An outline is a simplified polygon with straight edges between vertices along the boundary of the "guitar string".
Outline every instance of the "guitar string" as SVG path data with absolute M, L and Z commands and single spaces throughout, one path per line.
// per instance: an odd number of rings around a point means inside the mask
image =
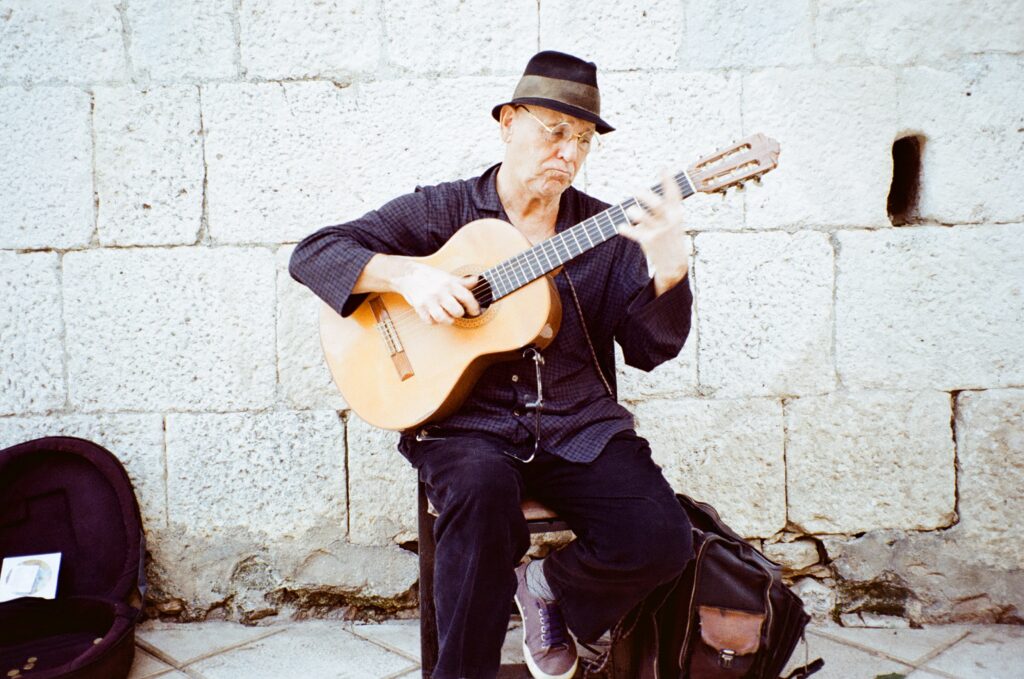
M 505 267 L 509 271 L 503 275 L 499 272 L 497 278 L 505 278 L 493 282 L 485 277 L 470 290 L 481 303 L 488 306 L 498 301 L 493 299 L 495 285 L 508 284 L 513 285 L 512 289 L 502 295 L 506 296 L 564 264 L 563 262 L 544 271 L 545 266 L 538 253 L 544 251 L 531 248 L 508 259 L 491 269 Z M 589 242 L 593 244 L 596 238 L 601 238 L 600 242 L 605 242 L 618 233 L 618 223 L 603 213 L 581 222 Z M 416 311 L 410 308 L 391 317 L 392 324 L 402 330 L 400 339 L 414 336 L 436 325 L 424 322 Z M 610 224 L 615 230 L 615 234 L 604 236 Z M 553 239 L 547 239 L 533 247 L 542 246 Z M 543 257 L 551 264 L 551 257 L 545 253 Z M 465 317 L 459 317 L 471 322 L 474 317 Z M 568 259 L 572 259 L 587 250 L 583 250 Z M 594 238 L 590 238 L 590 232 L 597 231 Z M 415 321 L 414 325 L 407 323 L 410 319 Z M 520 260 L 513 264 L 508 264 L 512 260 Z M 532 263 L 527 255 L 532 254 Z M 485 297 L 489 292 L 491 299 Z M 518 267 L 518 273 L 512 267 Z M 536 267 L 540 267 L 539 274 Z M 603 217 L 603 222 L 598 218 Z
M 531 266 L 529 272 L 521 265 L 520 260 L 528 265 L 527 255 L 534 253 L 534 258 L 540 265 L 540 259 L 534 252 L 543 252 L 543 246 L 558 237 L 573 231 L 582 226 L 582 233 L 586 234 L 590 247 L 594 247 L 594 242 L 590 236 L 588 223 L 592 222 L 597 228 L 598 234 L 602 235 L 602 229 L 610 223 L 615 232 L 600 242 L 604 242 L 620 232 L 620 223 L 611 218 L 610 213 L 616 209 L 620 210 L 625 218 L 627 209 L 642 203 L 635 197 L 630 197 L 617 205 L 614 205 L 599 213 L 556 235 L 506 259 L 487 270 L 497 270 L 503 267 L 508 268 L 515 277 L 514 281 L 509 278 L 508 282 L 517 284 L 502 297 L 545 275 L 544 271 L 535 275 Z M 404 327 L 401 339 L 405 337 L 411 337 L 435 325 L 422 320 L 414 308 L 410 308 L 390 317 L 391 324 L 397 329 L 400 325 Z M 494 283 L 481 275 L 486 272 L 480 272 L 481 280 L 468 290 L 481 301 L 480 296 L 490 291 L 491 301 L 484 303 L 488 305 L 494 303 L 493 295 Z M 690 191 L 682 197 L 686 198 L 695 193 L 685 173 L 681 172 L 673 177 L 680 191 L 684 188 L 679 182 L 685 181 Z M 511 270 L 513 261 L 519 264 L 520 272 L 529 279 L 524 282 L 520 283 L 518 274 Z M 653 194 L 660 196 L 664 195 L 664 188 L 660 185 L 649 187 Z M 569 258 L 549 271 L 586 252 L 587 248 Z M 411 318 L 420 322 L 412 326 L 405 322 Z M 602 217 L 608 221 L 603 226 L 599 221 Z M 557 245 L 551 245 L 555 249 L 557 255 Z M 626 222 L 632 222 L 626 216 Z M 545 253 L 545 258 L 550 259 Z M 458 318 L 468 318 L 464 316 Z
M 599 244 L 608 240 L 618 233 L 620 224 L 610 215 L 617 207 L 625 219 L 624 206 L 628 208 L 635 199 L 630 199 L 582 222 L 583 231 L 590 246 L 594 246 L 595 238 L 599 239 Z M 439 326 L 443 327 L 448 324 L 436 324 L 423 322 L 414 309 L 408 309 L 391 318 L 391 324 L 394 329 L 394 335 L 399 342 L 412 339 Z M 545 274 L 544 265 L 540 257 L 534 254 L 532 264 L 528 259 L 523 258 L 525 266 L 520 267 L 521 273 L 530 279 L 520 283 L 519 276 L 515 271 L 510 271 L 515 280 L 498 281 L 506 283 L 515 283 L 515 287 L 502 295 L 504 296 L 536 280 Z M 474 291 L 485 290 L 490 287 L 493 296 L 493 286 L 490 280 L 484 279 L 483 283 L 474 287 Z M 549 254 L 543 254 L 552 270 L 561 264 L 553 266 Z M 568 257 L 565 261 L 572 259 L 586 251 L 585 249 Z M 574 235 L 578 247 L 582 247 L 580 239 Z M 536 272 L 534 264 L 542 269 L 540 273 Z M 462 317 L 471 322 L 474 317 Z M 537 245 L 549 242 L 550 238 Z M 557 248 L 552 246 L 557 257 Z M 591 238 L 595 228 L 597 233 Z M 566 253 L 572 252 L 566 247 Z M 613 233 L 608 234 L 609 227 Z
M 482 304 L 487 305 L 494 303 L 494 289 L 503 285 L 513 286 L 501 296 L 505 296 L 564 264 L 564 261 L 546 270 L 541 255 L 551 264 L 552 259 L 543 249 L 548 246 L 558 256 L 558 246 L 550 241 L 567 233 L 567 230 L 511 257 L 487 270 L 494 272 L 490 278 L 483 275 L 487 271 L 479 273 L 482 279 L 469 290 Z M 605 242 L 619 232 L 619 223 L 611 219 L 606 213 L 619 206 L 614 206 L 606 211 L 598 214 L 573 227 L 582 226 L 590 244 Z M 391 317 L 392 324 L 400 324 L 407 319 L 413 317 L 424 325 L 431 325 L 422 321 L 415 309 L 409 308 Z M 614 229 L 615 233 L 609 235 L 605 234 L 609 225 Z M 565 260 L 566 262 L 587 250 L 582 250 Z M 567 254 L 572 252 L 565 247 Z

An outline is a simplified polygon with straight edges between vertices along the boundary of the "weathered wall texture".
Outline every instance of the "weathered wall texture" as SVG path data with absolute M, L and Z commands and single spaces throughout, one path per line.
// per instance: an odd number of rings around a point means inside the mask
M 323 366 L 316 331 L 317 300 L 287 275 L 292 244 L 319 226 L 344 221 L 415 185 L 474 175 L 501 157 L 491 106 L 509 95 L 528 57 L 539 48 L 565 49 L 598 63 L 607 119 L 620 127 L 590 159 L 580 185 L 612 201 L 730 140 L 761 130 L 782 142 L 781 166 L 759 186 L 726 197 L 697 196 L 686 206 L 696 304 L 692 334 L 680 357 L 649 375 L 623 371 L 620 387 L 674 486 L 717 505 L 726 519 L 786 564 L 813 610 L 852 623 L 892 614 L 913 620 L 1021 620 L 1024 604 L 1024 3 L 1020 0 L 699 2 L 695 0 L 610 1 L 238 0 L 0 0 L 0 446 L 57 432 L 95 439 L 123 458 L 137 487 L 150 543 L 151 612 L 184 619 L 219 616 L 250 621 L 272 616 L 406 610 L 415 604 L 416 557 L 401 545 L 415 539 L 413 473 L 393 449 L 395 434 L 372 430 L 347 411 Z M 887 215 L 895 139 L 912 134 L 923 139 L 918 206 L 898 228 Z

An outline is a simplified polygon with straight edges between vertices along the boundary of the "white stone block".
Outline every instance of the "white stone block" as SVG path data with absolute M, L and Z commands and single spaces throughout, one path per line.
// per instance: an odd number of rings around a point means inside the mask
M 332 543 L 328 549 L 315 550 L 289 579 L 294 589 L 328 590 L 343 594 L 355 595 L 354 599 L 386 599 L 403 597 L 418 580 L 419 571 L 417 554 L 397 546 L 383 547 L 360 546 L 347 543 Z
M 571 0 L 546 0 L 540 3 L 540 47 L 569 53 L 597 64 L 599 72 L 613 70 L 674 69 L 679 65 L 679 53 L 684 34 L 684 14 L 682 4 L 674 0 L 628 0 L 613 2 L 580 4 Z
M 919 219 L 947 224 L 992 221 L 1024 221 L 1024 203 L 1019 181 L 1024 174 L 1024 88 L 1024 61 L 1017 57 L 990 57 L 941 68 L 921 67 L 904 69 L 899 82 L 899 118 L 901 130 L 924 137 L 918 204 Z M 1016 19 L 1020 42 L 1024 45 L 1024 31 L 1021 27 L 1022 10 Z
M 802 600 L 805 610 L 816 623 L 827 623 L 832 621 L 832 615 L 836 605 L 836 595 L 834 590 L 827 584 L 813 578 L 809 577 L 801 579 L 794 583 L 792 589 Z
M 586 191 L 610 203 L 618 203 L 644 189 L 660 183 L 660 172 L 664 169 L 674 174 L 690 166 L 702 157 L 742 137 L 740 110 L 740 77 L 732 74 L 723 75 L 700 73 L 630 73 L 599 76 L 602 92 L 602 117 L 617 129 L 602 137 L 599 148 L 591 153 L 584 168 Z M 738 195 L 712 196 L 697 194 L 686 202 L 684 227 L 687 231 L 743 229 L 743 199 Z
M 286 246 L 279 249 L 275 256 L 277 272 L 277 371 L 281 390 L 280 395 L 290 408 L 303 409 L 308 408 L 342 410 L 348 407 L 333 382 L 322 351 L 319 334 L 319 314 L 323 303 L 309 289 L 293 280 L 288 271 L 288 263 L 294 246 Z
M 787 464 L 789 520 L 807 533 L 854 533 L 884 528 L 899 528 L 905 530 L 929 530 L 949 526 L 955 519 L 956 483 L 954 453 L 950 429 L 951 405 L 949 395 L 942 392 L 887 392 L 857 391 L 794 399 L 786 402 Z
M 58 254 L 52 253 L 17 253 L 0 250 L 0 415 L 39 412 L 61 408 L 65 402 L 66 385 L 64 375 L 63 328 L 61 308 Z
M 94 228 L 92 153 L 89 95 L 79 89 L 67 87 L 37 87 L 27 90 L 20 87 L 2 87 L 0 91 L 0 192 L 0 248 L 68 248 L 88 244 Z
M 489 114 L 493 106 L 510 98 L 519 77 L 433 79 L 376 82 L 361 88 L 359 93 L 360 113 L 351 128 L 351 135 L 360 145 L 352 154 L 355 174 L 344 178 L 345 190 L 354 192 L 360 209 L 372 209 L 396 195 L 410 191 L 417 185 L 428 185 L 478 175 L 489 166 L 502 160 L 504 151 L 498 124 Z M 425 114 L 422 106 L 409 102 L 427 102 L 441 115 Z
M 311 536 L 333 535 L 336 539 L 344 534 L 346 511 L 344 452 L 344 426 L 334 411 L 273 411 L 258 413 L 197 414 L 175 413 L 167 415 L 167 476 L 169 525 L 181 532 L 181 542 L 192 536 L 204 538 L 220 535 L 242 536 L 252 542 L 252 550 L 271 545 L 293 545 L 296 550 L 309 548 Z
M 105 245 L 132 245 L 187 244 L 195 242 L 200 229 L 204 172 L 198 90 L 190 85 L 139 90 L 133 87 L 96 88 L 94 109 L 96 185 L 99 202 L 97 219 L 100 242 Z
M 763 67 L 807 64 L 813 61 L 812 45 L 813 31 L 811 4 L 809 0 L 784 0 L 773 2 L 769 12 L 763 5 L 742 0 L 728 0 L 716 2 L 691 2 L 687 4 L 686 21 L 686 39 L 681 63 L 687 68 L 737 68 L 754 69 Z
M 127 76 L 122 29 L 117 0 L 77 0 L 73 2 L 41 2 L 37 0 L 6 0 L 0 10 L 4 46 L 0 51 L 0 78 L 5 81 L 93 83 L 99 81 L 121 81 Z
M 1020 548 L 1024 535 L 1024 525 L 1019 518 L 1024 515 L 1024 495 L 1020 492 L 1024 485 L 1024 389 L 1007 389 L 975 392 L 962 392 L 957 399 L 956 424 L 959 513 L 958 537 L 962 544 L 971 545 L 971 554 L 976 561 L 990 568 L 1002 570 L 1024 570 L 1024 552 Z
M 780 395 L 821 393 L 831 390 L 835 383 L 832 349 L 833 254 L 826 234 L 806 231 L 797 233 L 729 234 L 702 234 L 697 237 L 695 275 L 699 298 L 697 305 L 699 348 L 699 374 L 701 387 L 720 395 Z
M 104 447 L 116 456 L 124 466 L 132 483 L 140 508 L 144 527 L 148 532 L 166 525 L 166 504 L 163 418 L 158 414 L 109 414 L 87 415 L 74 414 L 25 417 L 0 418 L 0 449 L 20 443 L 48 436 L 71 436 L 86 439 Z
M 1019 225 L 967 227 L 906 227 L 873 232 L 848 231 L 837 234 L 836 350 L 838 375 L 846 386 L 910 389 L 955 389 L 1018 385 L 1024 383 L 1024 229 Z
M 297 3 L 286 0 L 248 0 L 240 6 L 239 18 L 241 37 L 241 62 L 244 77 L 262 79 L 325 78 L 337 81 L 372 72 L 377 68 L 381 53 L 382 25 L 379 3 L 366 0 L 330 0 L 312 3 Z
M 816 543 L 812 540 L 803 539 L 790 542 L 782 542 L 764 544 L 763 554 L 792 571 L 800 571 L 818 563 L 820 559 Z
M 134 249 L 103 249 L 71 253 L 64 257 L 64 301 L 71 403 L 85 409 L 168 410 L 212 410 L 262 408 L 272 404 L 275 395 L 274 298 L 274 265 L 271 253 L 262 249 L 206 248 Z
M 783 529 L 786 523 L 785 469 L 783 443 L 782 409 L 777 401 L 765 399 L 732 400 L 650 399 L 634 407 L 638 432 L 650 441 L 653 458 L 663 469 L 666 478 L 675 490 L 711 504 L 719 511 L 724 521 L 741 535 L 749 537 L 768 537 Z
M 349 542 L 370 546 L 404 542 L 417 538 L 417 472 L 396 449 L 399 434 L 374 428 L 350 412 L 347 428 L 349 495 Z
M 127 6 L 126 15 L 131 30 L 130 55 L 135 77 L 160 82 L 188 82 L 217 78 L 232 78 L 238 76 L 237 55 L 238 46 L 235 34 L 233 0 L 182 0 L 175 2 L 160 0 L 132 0 Z
M 209 233 L 216 242 L 270 242 L 297 241 L 320 226 L 339 221 L 338 215 L 359 202 L 353 194 L 365 190 L 365 177 L 352 174 L 352 156 L 360 135 L 353 116 L 355 101 L 353 88 L 340 89 L 328 82 L 208 85 L 201 92 L 206 139 L 207 189 Z
M 538 18 L 538 2 L 534 0 L 514 0 L 498 3 L 481 0 L 384 0 L 383 11 L 386 25 L 388 62 L 406 71 L 419 74 L 459 75 L 509 73 L 522 74 L 528 60 L 537 50 Z M 510 89 L 503 99 L 498 92 L 491 106 L 512 97 Z
M 202 94 L 206 140 L 209 227 L 212 239 L 223 242 L 295 242 L 321 226 L 350 220 L 419 184 L 430 184 L 475 175 L 502 157 L 498 124 L 488 116 L 493 103 L 514 87 L 514 80 L 464 78 L 453 80 L 388 81 L 342 89 L 325 82 L 242 85 L 228 84 L 203 87 Z M 446 93 L 437 103 L 444 112 L 444 125 L 409 102 L 436 100 L 438 91 Z
M 816 4 L 816 55 L 827 62 L 849 63 L 903 64 L 919 62 L 938 62 L 981 52 L 1019 52 L 1024 39 L 1020 21 L 1024 14 L 1024 3 L 1020 0 L 935 0 L 925 3 L 912 0 L 866 0 L 854 3 L 843 0 L 822 0 Z
M 767 176 L 760 190 L 748 194 L 746 224 L 753 228 L 773 228 L 803 225 L 814 227 L 854 225 L 889 226 L 886 205 L 892 178 L 892 144 L 897 134 L 895 77 L 891 71 L 878 68 L 851 68 L 809 69 L 773 69 L 745 75 L 743 87 L 743 121 L 746 134 L 761 132 L 779 141 L 781 148 L 779 167 Z

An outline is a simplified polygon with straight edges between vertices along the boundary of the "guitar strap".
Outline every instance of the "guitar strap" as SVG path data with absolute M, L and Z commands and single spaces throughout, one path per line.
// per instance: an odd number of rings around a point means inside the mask
M 594 365 L 610 397 L 614 400 L 615 395 L 608 381 L 598 360 L 597 354 L 590 336 L 580 302 L 574 285 L 568 272 L 568 268 L 564 266 L 562 273 L 566 278 L 583 330 Z

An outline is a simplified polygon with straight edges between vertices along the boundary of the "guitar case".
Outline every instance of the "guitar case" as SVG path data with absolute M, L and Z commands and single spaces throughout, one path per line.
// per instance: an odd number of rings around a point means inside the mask
M 135 626 L 141 614 L 144 542 L 138 505 L 129 479 L 119 460 L 98 444 L 72 437 L 47 437 L 0 450 L 0 558 L 61 553 L 55 600 L 23 597 L 0 603 L 0 676 L 21 679 L 123 679 L 128 676 L 134 657 Z

